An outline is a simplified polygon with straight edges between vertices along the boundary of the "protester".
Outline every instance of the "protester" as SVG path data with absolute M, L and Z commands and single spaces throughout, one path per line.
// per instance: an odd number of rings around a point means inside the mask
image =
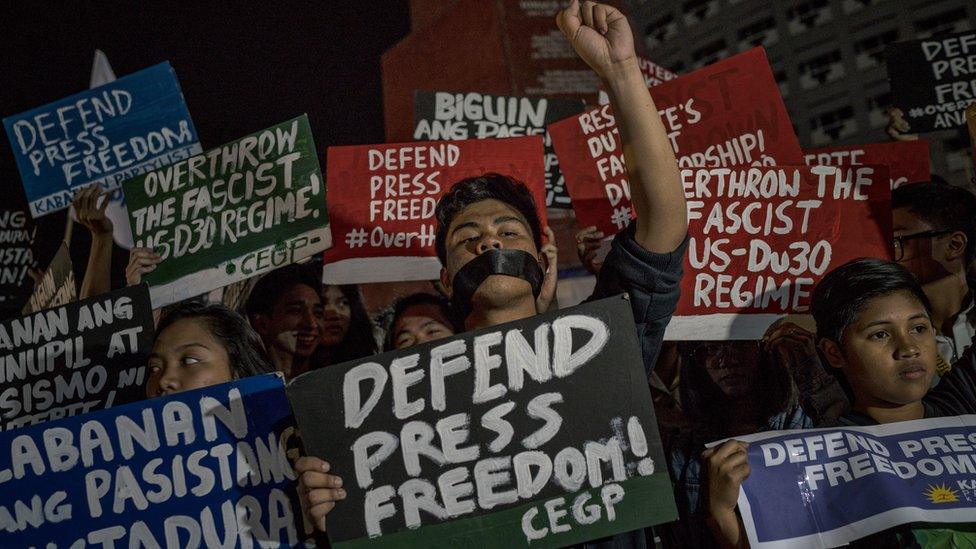
M 449 302 L 445 297 L 423 292 L 409 295 L 398 300 L 393 304 L 384 344 L 384 352 L 414 346 L 454 335 L 464 330 L 455 318 Z
M 892 192 L 892 207 L 895 259 L 915 276 L 931 304 L 931 320 L 935 329 L 939 354 L 942 358 L 939 373 L 944 374 L 948 365 L 959 359 L 976 333 L 976 313 L 971 286 L 967 278 L 967 271 L 976 256 L 976 196 L 964 189 L 955 186 L 926 183 L 917 183 L 899 187 Z
M 209 386 L 255 375 L 273 372 L 273 367 L 263 349 L 260 339 L 244 318 L 237 313 L 219 304 L 206 305 L 193 302 L 183 302 L 169 310 L 159 323 L 153 348 L 148 358 L 149 375 L 146 387 L 147 396 L 151 398 Z
M 365 307 L 360 289 L 357 285 L 323 285 L 321 289 L 322 314 L 320 323 L 321 339 L 310 361 L 311 369 L 323 367 L 373 355 L 378 351 L 373 324 Z
M 322 303 L 317 290 L 319 283 L 311 270 L 302 265 L 294 264 L 267 273 L 255 285 L 245 305 L 248 320 L 261 339 L 274 366 L 287 380 L 310 369 L 310 358 L 321 342 L 325 322 Z
M 827 274 L 813 291 L 811 309 L 816 321 L 818 346 L 833 372 L 850 393 L 852 410 L 826 426 L 872 425 L 928 418 L 976 413 L 976 355 L 972 348 L 965 352 L 936 388 L 930 389 L 939 359 L 930 302 L 916 278 L 899 264 L 877 259 L 860 259 L 846 263 Z M 750 472 L 745 442 L 730 440 L 703 453 L 707 466 L 709 498 L 708 507 L 712 532 L 725 546 L 744 546 L 748 544 L 735 510 L 739 488 Z M 976 531 L 942 526 L 907 525 L 884 531 L 855 542 L 855 547 L 916 546 L 921 540 L 942 546 L 976 543 Z
M 597 282 L 593 298 L 629 293 L 646 371 L 650 374 L 659 353 L 664 331 L 676 304 L 686 242 L 687 221 L 684 194 L 674 153 L 638 67 L 631 30 L 625 16 L 610 6 L 574 0 L 557 18 L 559 27 L 578 53 L 600 77 L 609 93 L 619 128 L 637 219 L 616 236 Z M 435 243 L 443 267 L 441 279 L 466 329 L 475 329 L 526 318 L 548 309 L 549 303 L 539 303 L 538 296 L 546 297 L 544 286 L 555 287 L 555 268 L 541 255 L 542 232 L 530 191 L 525 186 L 496 173 L 457 182 L 436 206 L 438 228 Z M 305 457 L 297 465 L 306 512 L 318 528 L 325 529 L 327 513 L 345 496 L 340 477 L 328 474 L 330 464 L 318 458 Z M 603 541 L 614 546 L 645 547 L 652 543 L 641 529 Z

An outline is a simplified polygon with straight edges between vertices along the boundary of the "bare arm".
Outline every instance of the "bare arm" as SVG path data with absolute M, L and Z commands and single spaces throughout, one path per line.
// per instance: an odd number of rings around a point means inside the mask
M 89 257 L 79 294 L 79 300 L 105 293 L 111 290 L 110 275 L 113 239 L 112 235 L 113 227 L 111 220 L 106 216 L 105 211 L 109 202 L 109 196 L 102 193 L 100 188 L 97 184 L 93 184 L 76 194 L 73 204 L 75 209 L 78 221 L 90 231 L 92 239 Z M 99 198 L 103 202 L 99 206 Z
M 573 0 L 572 4 L 558 15 L 557 23 L 578 54 L 599 75 L 608 91 L 620 136 L 631 188 L 632 200 L 636 210 L 636 242 L 647 250 L 659 253 L 671 252 L 682 242 L 687 230 L 687 216 L 684 194 L 676 159 L 665 129 L 638 67 L 632 32 L 626 17 L 613 7 L 588 1 Z

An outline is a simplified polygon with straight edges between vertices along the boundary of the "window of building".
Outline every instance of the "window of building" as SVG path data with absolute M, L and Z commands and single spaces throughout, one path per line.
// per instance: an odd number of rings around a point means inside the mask
M 661 45 L 670 38 L 677 36 L 678 32 L 678 27 L 677 23 L 672 15 L 666 15 L 646 27 L 645 32 L 645 43 L 648 48 L 652 49 Z
M 706 66 L 720 59 L 727 57 L 729 53 L 725 40 L 718 40 L 692 52 L 693 65 L 695 68 Z
M 856 134 L 858 130 L 858 124 L 854 117 L 853 107 L 846 106 L 839 109 L 827 112 L 810 120 L 811 130 L 811 140 L 813 144 L 819 146 L 826 145 Z
M 779 33 L 776 27 L 776 21 L 772 16 L 759 20 L 740 29 L 737 34 L 739 42 L 739 49 L 743 50 L 760 45 L 771 46 L 779 41 Z
M 685 24 L 691 26 L 717 14 L 720 10 L 718 0 L 688 0 L 683 4 L 682 11 Z
M 891 106 L 892 96 L 891 91 L 876 95 L 867 99 L 867 104 L 869 123 L 872 128 L 879 128 L 886 127 L 888 123 L 887 109 Z
M 799 65 L 799 71 L 800 85 L 802 89 L 811 89 L 824 84 L 838 80 L 844 77 L 845 71 L 841 55 L 840 50 L 835 50 L 824 55 L 817 57 Z
M 858 69 L 867 69 L 877 67 L 885 63 L 884 53 L 886 45 L 898 40 L 899 34 L 897 29 L 893 29 L 886 32 L 872 36 L 854 43 L 854 50 L 856 55 L 855 60 Z
M 847 14 L 856 12 L 868 7 L 878 4 L 884 0 L 842 0 L 842 6 L 843 12 Z
M 932 16 L 917 20 L 914 24 L 916 34 L 915 39 L 923 39 L 928 38 L 934 35 L 956 33 L 968 31 L 971 27 L 967 15 L 965 8 L 961 7 L 960 8 Z
M 811 0 L 794 6 L 785 13 L 788 20 L 788 27 L 792 35 L 800 34 L 807 30 L 824 24 L 832 20 L 832 13 L 828 0 Z
M 778 85 L 781 94 L 784 98 L 789 96 L 789 80 L 786 71 L 781 70 L 774 72 L 774 78 Z
M 943 148 L 946 165 L 949 170 L 954 172 L 959 171 L 961 172 L 970 169 L 972 161 L 970 145 L 968 138 L 958 136 L 944 140 L 942 144 Z

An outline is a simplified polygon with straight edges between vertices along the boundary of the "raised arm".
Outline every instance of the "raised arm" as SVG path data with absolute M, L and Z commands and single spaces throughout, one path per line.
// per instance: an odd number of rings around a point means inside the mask
M 79 300 L 105 293 L 111 290 L 110 274 L 113 242 L 113 223 L 106 215 L 106 209 L 109 203 L 109 195 L 103 194 L 98 184 L 93 184 L 76 194 L 73 202 L 78 222 L 89 230 L 91 234 L 91 247 L 87 265 L 79 293 Z
M 652 252 L 665 253 L 673 251 L 683 240 L 687 230 L 687 216 L 684 194 L 676 159 L 662 122 L 638 66 L 632 31 L 626 18 L 617 8 L 589 1 L 574 1 L 557 16 L 557 23 L 578 54 L 601 78 L 608 92 L 619 132 L 630 183 L 632 200 L 637 212 L 635 240 L 644 248 Z

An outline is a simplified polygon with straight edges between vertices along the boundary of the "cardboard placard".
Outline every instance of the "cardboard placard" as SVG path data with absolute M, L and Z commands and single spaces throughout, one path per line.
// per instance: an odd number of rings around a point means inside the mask
M 526 184 L 533 195 L 542 226 L 546 225 L 545 194 L 545 171 L 542 136 L 516 138 L 426 142 L 330 147 L 327 154 L 327 184 L 329 191 L 329 211 L 336 244 L 324 254 L 324 282 L 331 284 L 347 284 L 438 279 L 441 267 L 434 246 L 437 227 L 434 210 L 439 199 L 459 180 L 494 172 L 512 177 Z
M 678 305 L 664 337 L 669 340 L 691 340 L 760 339 L 773 321 L 785 315 L 807 312 L 811 290 L 828 271 L 850 260 L 865 256 L 891 259 L 892 247 L 891 194 L 886 166 L 831 167 L 782 166 L 774 167 L 689 169 L 682 170 L 689 220 L 689 243 Z
M 27 211 L 18 209 L 0 209 L 0 311 L 19 309 L 18 302 L 22 303 L 26 293 L 25 286 L 29 269 L 34 266 L 34 256 L 31 248 L 36 232 L 36 227 Z
M 571 208 L 570 200 L 546 127 L 550 123 L 583 112 L 584 105 L 581 100 L 536 98 L 509 96 L 497 96 L 473 92 L 457 94 L 443 91 L 433 92 L 416 91 L 415 95 L 414 112 L 415 123 L 413 138 L 417 140 L 456 140 L 515 137 L 533 135 L 543 135 L 545 140 L 546 186 L 545 204 L 547 208 Z
M 679 75 L 651 61 L 638 53 L 637 58 L 639 67 L 644 78 L 645 84 L 650 88 L 674 79 Z M 602 83 L 598 86 L 598 103 L 602 105 L 609 103 L 609 97 Z
M 671 520 L 677 515 L 629 303 L 618 296 L 320 370 L 294 378 L 287 389 L 308 454 L 329 460 L 332 471 L 342 477 L 348 497 L 331 511 L 328 531 L 333 547 L 409 547 L 474 546 L 488 548 L 565 546 Z
M 927 39 L 893 43 L 886 47 L 888 77 L 891 85 L 894 105 L 903 111 L 912 133 L 918 133 L 956 128 L 965 125 L 965 109 L 976 100 L 976 31 L 969 31 L 958 34 L 938 36 Z
M 798 547 L 824 548 L 841 546 L 883 530 L 907 523 L 970 523 L 976 515 L 976 464 L 973 457 L 976 452 L 976 415 L 963 415 L 860 427 L 764 432 L 735 438 L 751 443 L 747 453 L 752 472 L 742 485 L 738 502 L 750 546 L 759 549 L 774 549 Z
M 0 434 L 0 517 L 0 542 L 6 547 L 271 547 L 300 547 L 295 518 L 302 515 L 295 505 L 295 476 L 285 448 L 294 436 L 294 427 L 281 379 L 274 375 L 263 375 L 159 398 Z
M 62 241 L 61 245 L 40 280 L 35 287 L 21 314 L 25 315 L 45 309 L 64 305 L 77 299 L 77 290 L 72 261 L 66 243 Z
M 753 165 L 765 166 L 803 163 L 803 155 L 781 96 L 762 48 L 755 48 L 654 87 L 651 93 L 681 167 L 707 167 Z M 549 130 L 566 182 L 580 227 L 594 226 L 611 236 L 626 226 L 635 216 L 630 198 L 630 188 L 614 114 L 609 104 L 550 125 Z
M 147 375 L 145 361 L 154 337 L 153 317 L 145 285 L 139 285 L 0 322 L 0 430 L 7 430 L 102 409 L 143 399 Z
M 870 164 L 888 165 L 891 188 L 894 189 L 902 185 L 919 182 L 927 182 L 931 180 L 931 160 L 928 141 L 922 140 L 896 141 L 808 149 L 804 150 L 806 165 L 852 166 Z
M 323 182 L 307 116 L 302 115 L 201 154 L 125 182 L 124 186 L 132 232 L 137 246 L 152 248 L 163 257 L 157 268 L 143 277 L 149 284 L 154 308 L 189 298 L 306 258 L 327 248 L 332 243 Z
M 122 181 L 154 169 L 186 158 L 202 151 L 174 70 L 167 61 L 108 83 L 3 120 L 13 150 L 33 218 L 63 209 L 70 205 L 75 191 L 95 182 L 107 191 L 118 188 Z

